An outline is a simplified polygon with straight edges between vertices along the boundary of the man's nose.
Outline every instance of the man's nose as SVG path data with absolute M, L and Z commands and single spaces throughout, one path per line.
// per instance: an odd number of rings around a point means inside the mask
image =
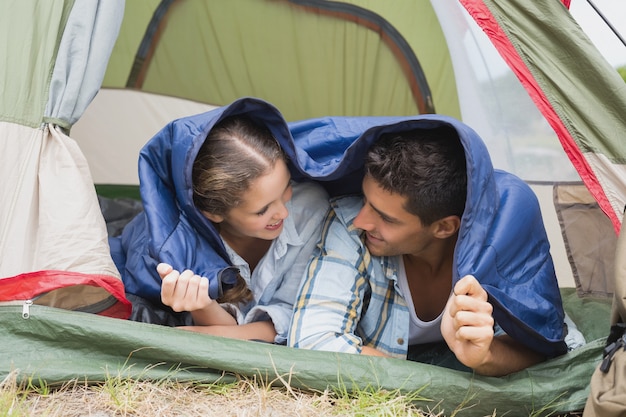
M 354 226 L 360 229 L 368 231 L 373 228 L 373 224 L 371 220 L 371 213 L 368 213 L 367 207 L 363 206 L 355 218 L 353 222 Z

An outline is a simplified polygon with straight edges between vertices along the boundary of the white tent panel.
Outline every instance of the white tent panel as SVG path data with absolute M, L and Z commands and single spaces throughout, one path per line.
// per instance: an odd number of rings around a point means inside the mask
M 73 127 L 71 133 L 83 151 L 88 161 L 95 184 L 115 184 L 138 185 L 139 181 L 137 171 L 138 154 L 143 145 L 155 134 L 168 123 L 177 118 L 201 113 L 216 108 L 213 106 L 182 99 L 128 90 L 101 89 L 81 118 Z
M 0 231 L 0 276 L 7 277 L 30 271 L 59 270 L 119 277 L 119 273 L 110 258 L 106 225 L 101 213 L 87 161 L 74 140 L 48 124 L 40 130 L 16 124 L 1 122 L 0 127 L 0 147 L 4 158 L 0 168 L 0 177 L 7 180 L 2 182 L 3 203 L 0 207 L 2 218 L 12 220 L 3 222 Z

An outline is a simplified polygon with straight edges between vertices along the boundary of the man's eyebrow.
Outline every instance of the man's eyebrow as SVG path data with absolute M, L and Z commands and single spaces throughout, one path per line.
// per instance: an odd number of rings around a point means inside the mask
M 389 222 L 398 223 L 400 223 L 400 220 L 391 216 L 390 216 L 377 208 L 368 201 L 367 200 L 367 204 L 384 219 Z

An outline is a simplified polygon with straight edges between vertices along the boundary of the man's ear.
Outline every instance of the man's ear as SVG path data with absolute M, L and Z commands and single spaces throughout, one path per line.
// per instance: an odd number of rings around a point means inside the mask
M 204 216 L 212 222 L 215 223 L 221 223 L 223 220 L 224 222 L 224 217 L 216 214 L 210 213 L 205 211 L 201 211 Z
M 433 229 L 433 235 L 438 238 L 443 239 L 447 238 L 454 235 L 459 229 L 461 221 L 459 217 L 455 215 L 451 215 L 438 220 L 432 225 Z

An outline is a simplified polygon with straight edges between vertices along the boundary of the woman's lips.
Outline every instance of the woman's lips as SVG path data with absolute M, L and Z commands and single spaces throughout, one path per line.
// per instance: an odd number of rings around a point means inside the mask
M 267 225 L 266 228 L 266 229 L 271 230 L 275 230 L 279 229 L 282 225 L 283 224 L 283 220 L 280 220 L 280 221 L 276 223 L 271 225 Z

